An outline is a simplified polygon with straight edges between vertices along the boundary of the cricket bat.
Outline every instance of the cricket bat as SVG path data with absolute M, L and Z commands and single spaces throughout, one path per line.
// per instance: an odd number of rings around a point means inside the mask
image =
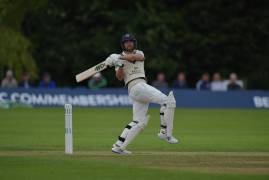
M 80 73 L 76 75 L 76 81 L 79 82 L 80 82 L 88 78 L 89 78 L 95 74 L 101 71 L 102 71 L 107 68 L 108 65 L 104 62 L 106 61 L 104 61 L 100 63 Z

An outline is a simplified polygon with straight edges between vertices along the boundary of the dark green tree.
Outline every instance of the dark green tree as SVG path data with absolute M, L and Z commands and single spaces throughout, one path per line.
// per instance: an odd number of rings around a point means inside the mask
M 24 18 L 23 30 L 26 36 L 30 38 L 33 44 L 33 55 L 42 71 L 50 71 L 60 85 L 71 85 L 75 86 L 74 75 L 79 72 L 94 65 L 103 60 L 111 53 L 121 51 L 119 41 L 122 34 L 126 32 L 132 32 L 138 38 L 138 47 L 144 51 L 146 58 L 147 77 L 151 82 L 158 71 L 164 71 L 167 75 L 168 81 L 172 82 L 178 71 L 186 71 L 190 82 L 194 85 L 201 73 L 206 71 L 210 73 L 221 72 L 227 79 L 229 72 L 237 72 L 247 83 L 249 88 L 269 88 L 268 59 L 269 55 L 268 48 L 268 1 L 264 0 L 257 1 L 243 0 L 234 1 L 230 0 L 206 0 L 202 1 L 186 0 L 171 0 L 161 1 L 149 0 L 145 1 L 141 0 L 132 1 L 126 0 L 105 0 L 101 1 L 95 0 L 82 0 L 78 1 L 66 0 L 48 0 L 48 4 L 37 11 L 30 11 Z M 105 75 L 109 80 L 110 85 L 116 86 L 120 84 L 115 80 L 113 71 L 104 71 Z
M 31 45 L 30 41 L 21 34 L 21 29 L 22 23 L 24 16 L 24 14 L 30 10 L 34 9 L 38 6 L 40 6 L 42 1 L 36 0 L 1 0 L 0 5 L 0 34 L 1 32 L 0 39 L 0 72 L 1 76 L 3 76 L 5 69 L 12 69 L 15 73 L 15 75 L 18 79 L 24 71 L 27 71 L 33 78 L 37 77 L 37 72 L 38 70 L 35 62 L 32 56 L 31 49 Z

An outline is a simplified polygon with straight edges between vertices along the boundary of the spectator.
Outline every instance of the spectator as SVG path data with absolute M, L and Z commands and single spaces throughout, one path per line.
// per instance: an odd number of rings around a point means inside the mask
M 30 76 L 26 73 L 23 73 L 21 80 L 19 83 L 19 87 L 25 88 L 26 89 L 31 88 L 32 84 L 32 82 L 30 82 L 29 77 Z
M 46 73 L 43 74 L 43 78 L 42 79 L 39 83 L 39 88 L 55 88 L 56 86 L 56 85 L 55 81 L 51 80 L 51 78 L 50 74 L 46 72 Z
M 179 74 L 178 72 L 177 78 L 174 82 L 173 84 L 173 88 L 184 89 L 188 88 L 187 87 L 186 78 L 185 73 L 181 72 Z
M 214 73 L 211 84 L 211 90 L 214 91 L 226 91 L 227 89 L 224 82 L 223 82 L 220 74 L 218 73 Z
M 204 73 L 201 78 L 196 84 L 196 88 L 198 91 L 203 90 L 210 90 L 210 77 L 208 73 Z
M 97 73 L 88 81 L 88 85 L 90 89 L 99 89 L 105 87 L 107 84 L 107 80 L 103 77 L 101 73 Z
M 153 86 L 159 89 L 162 88 L 167 88 L 168 86 L 168 85 L 165 79 L 165 74 L 161 72 L 160 71 L 157 75 L 157 77 L 155 81 L 153 81 L 152 86 Z
M 6 88 L 16 88 L 17 86 L 17 82 L 15 78 L 13 76 L 13 72 L 10 70 L 9 69 L 6 73 L 6 75 L 4 79 L 3 79 L 1 83 L 1 87 Z
M 229 82 L 227 87 L 229 91 L 232 90 L 240 90 L 243 88 L 238 84 L 237 80 L 238 82 L 238 78 L 236 73 L 231 73 L 230 76 Z

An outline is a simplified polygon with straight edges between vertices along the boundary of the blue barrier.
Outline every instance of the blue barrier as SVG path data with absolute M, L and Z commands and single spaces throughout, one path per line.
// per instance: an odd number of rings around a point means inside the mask
M 0 102 L 6 101 L 9 102 L 18 102 L 28 104 L 37 107 L 53 107 L 62 106 L 66 103 L 70 103 L 75 106 L 86 107 L 130 107 L 132 103 L 128 96 L 128 90 L 123 88 L 115 89 L 92 90 L 77 88 L 73 89 L 69 88 L 45 89 L 23 89 L 19 88 L 13 89 L 8 89 L 0 88 Z M 174 90 L 174 94 L 177 102 L 177 107 L 182 108 L 269 108 L 269 91 L 245 91 L 223 92 L 197 91 L 193 90 Z M 167 94 L 170 90 L 166 89 L 162 91 Z M 151 105 L 151 107 L 157 107 L 157 105 Z

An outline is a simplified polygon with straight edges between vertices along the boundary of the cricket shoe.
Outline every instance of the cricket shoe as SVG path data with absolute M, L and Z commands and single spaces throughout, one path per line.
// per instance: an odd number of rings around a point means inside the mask
M 123 150 L 119 147 L 117 145 L 113 144 L 112 152 L 118 154 L 129 155 L 133 153 L 131 151 Z
M 166 134 L 160 133 L 158 133 L 158 137 L 163 140 L 164 140 L 169 143 L 171 144 L 175 144 L 179 142 L 178 141 L 175 137 L 171 136 L 169 138 Z

